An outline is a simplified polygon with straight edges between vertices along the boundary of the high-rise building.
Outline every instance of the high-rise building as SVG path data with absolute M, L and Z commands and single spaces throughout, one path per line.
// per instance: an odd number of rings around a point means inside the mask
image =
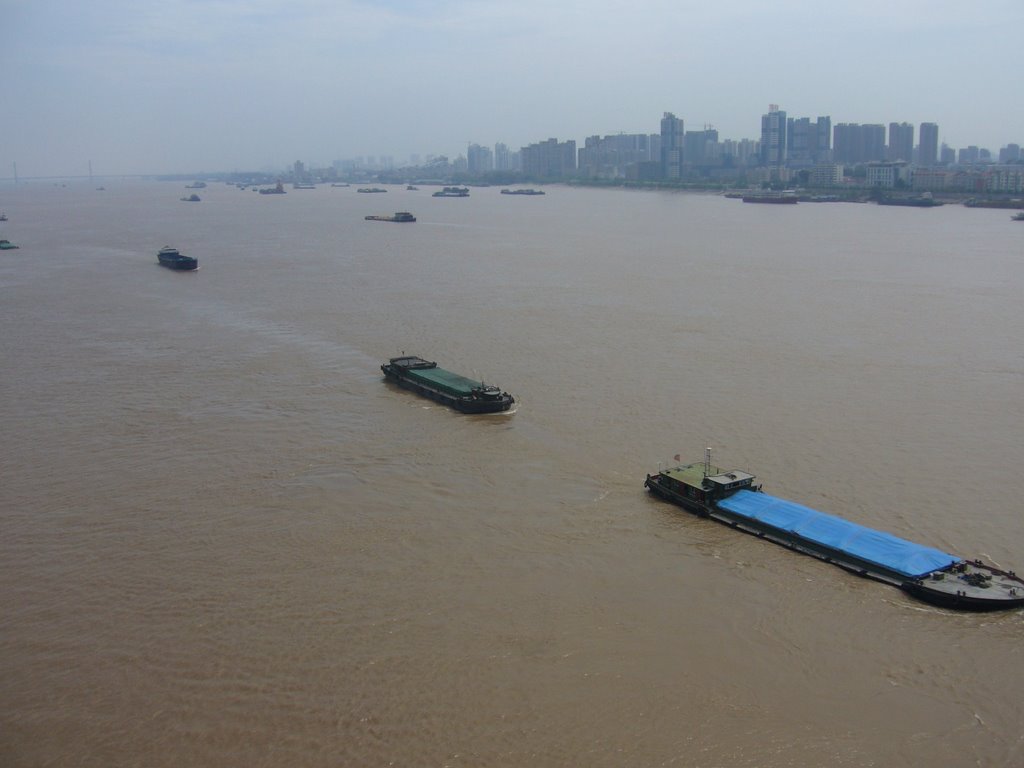
M 926 122 L 920 124 L 918 156 L 918 164 L 922 166 L 931 166 L 935 165 L 938 159 L 939 139 L 939 132 L 938 125 L 934 123 Z
M 792 165 L 811 165 L 817 162 L 825 161 L 830 158 L 831 142 L 831 120 L 829 116 L 819 117 L 813 122 L 807 117 L 797 119 L 789 118 L 787 124 L 787 162 Z
M 494 150 L 494 166 L 495 170 L 506 171 L 511 169 L 511 159 L 508 147 L 503 143 L 495 143 Z
M 833 132 L 833 150 L 834 158 L 837 162 L 849 164 L 861 162 L 863 157 L 863 136 L 859 124 L 847 123 L 840 123 L 835 125 Z
M 1011 143 L 999 150 L 999 163 L 1009 163 L 1016 162 L 1022 159 L 1021 146 L 1015 143 Z
M 545 141 L 523 147 L 520 152 L 523 172 L 527 177 L 539 179 L 558 179 L 570 176 L 576 170 L 576 142 L 572 140 L 560 143 L 556 138 L 551 138 Z
M 840 123 L 835 126 L 833 133 L 833 154 L 835 161 L 851 165 L 875 161 L 885 160 L 885 126 L 878 124 L 865 125 L 846 123 Z
M 786 112 L 779 109 L 778 105 L 770 104 L 768 114 L 762 115 L 761 132 L 761 157 L 763 165 L 774 166 L 780 166 L 786 162 L 787 154 L 787 123 Z
M 818 116 L 816 123 L 816 131 L 814 137 L 815 140 L 811 148 L 815 158 L 817 161 L 830 160 L 832 153 L 832 125 L 830 116 Z
M 684 121 L 669 112 L 664 112 L 660 125 L 662 175 L 664 179 L 677 180 L 681 177 L 684 157 Z
M 861 127 L 864 129 L 864 146 L 865 156 L 864 160 L 867 162 L 884 160 L 886 151 L 886 129 L 884 125 L 880 124 L 868 124 Z
M 892 162 L 898 161 L 911 162 L 913 154 L 914 138 L 914 126 L 906 122 L 900 123 L 891 122 L 889 126 L 889 135 L 887 157 Z
M 702 131 L 687 131 L 684 135 L 684 160 L 687 165 L 704 165 L 712 161 L 716 155 L 715 146 L 718 142 L 718 131 L 708 126 Z
M 969 145 L 968 147 L 960 149 L 958 153 L 958 163 L 963 165 L 977 163 L 981 158 L 980 148 L 975 145 Z
M 647 134 L 618 134 L 604 137 L 594 136 L 588 137 L 583 148 L 578 150 L 578 167 L 582 175 L 592 178 L 623 178 L 628 176 L 630 167 L 642 163 L 649 162 L 654 159 L 651 153 L 652 137 Z
M 492 152 L 490 148 L 474 144 L 470 144 L 467 149 L 467 169 L 470 174 L 481 174 L 493 170 L 494 165 Z

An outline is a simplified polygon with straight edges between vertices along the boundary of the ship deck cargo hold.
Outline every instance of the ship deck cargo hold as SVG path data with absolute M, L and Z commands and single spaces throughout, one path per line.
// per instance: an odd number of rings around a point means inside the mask
M 454 397 L 463 397 L 471 395 L 472 391 L 480 386 L 480 383 L 463 376 L 438 367 L 421 369 L 410 369 L 406 371 L 406 376 L 410 379 L 420 381 L 436 388 Z
M 908 577 L 917 577 L 954 564 L 959 558 L 936 549 L 905 540 L 888 533 L 863 526 L 766 493 L 742 490 L 716 503 L 719 508 L 754 525 L 765 526 L 790 533 L 800 538 L 805 546 L 818 548 L 823 555 L 845 556 L 853 564 L 863 563 L 863 570 L 875 570 L 881 577 L 893 573 L 893 580 L 901 583 Z

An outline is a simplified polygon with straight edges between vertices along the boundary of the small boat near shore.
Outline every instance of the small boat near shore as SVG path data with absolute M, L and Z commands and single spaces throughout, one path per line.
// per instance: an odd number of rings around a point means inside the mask
M 12 243 L 6 239 L 0 239 L 0 250 L 14 250 L 19 249 L 19 246 Z
M 392 215 L 365 215 L 365 220 L 392 222 L 397 222 L 401 223 L 408 222 L 415 222 L 416 220 L 415 216 L 409 212 L 397 212 Z
M 1024 210 L 1022 210 L 1017 212 L 1014 216 L 1011 217 L 1011 220 L 1016 221 L 1024 221 Z
M 181 201 L 190 202 L 200 202 L 201 198 L 197 194 L 193 193 L 194 194 L 180 198 Z
M 445 187 L 441 190 L 437 191 L 432 194 L 433 197 L 469 197 L 469 189 L 465 187 Z
M 473 380 L 438 367 L 437 363 L 414 356 L 402 355 L 382 364 L 381 369 L 386 379 L 423 396 L 454 408 L 465 413 L 479 414 L 500 412 L 509 410 L 515 402 L 514 397 L 496 386 Z
M 175 248 L 169 246 L 165 246 L 158 251 L 158 263 L 163 266 L 173 270 L 189 271 L 196 270 L 198 266 L 198 261 L 196 258 L 183 255 Z
M 712 465 L 709 448 L 704 462 L 679 465 L 647 475 L 644 485 L 656 496 L 676 504 L 693 513 L 841 567 L 858 575 L 894 586 L 923 601 L 946 608 L 969 611 L 994 611 L 1024 607 L 1024 580 L 1012 571 L 1006 571 L 976 559 L 968 560 L 879 531 L 764 493 L 752 474 L 737 470 L 725 470 Z
M 369 194 L 376 193 L 385 193 L 388 191 L 386 189 L 375 187 L 370 188 L 358 188 L 357 191 L 359 193 Z

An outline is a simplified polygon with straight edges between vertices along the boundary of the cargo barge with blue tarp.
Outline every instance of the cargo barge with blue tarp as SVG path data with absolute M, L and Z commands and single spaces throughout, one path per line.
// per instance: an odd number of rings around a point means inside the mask
M 645 486 L 657 495 L 697 514 L 839 566 L 862 576 L 893 585 L 922 600 L 941 606 L 963 610 L 988 611 L 1024 607 L 1024 581 L 1012 571 L 1005 571 L 977 560 L 968 560 L 836 517 L 762 492 L 753 475 L 742 471 L 726 471 L 712 465 L 709 451 L 704 462 L 676 466 L 646 477 Z
M 428 361 L 419 357 L 403 356 L 389 359 L 381 368 L 386 378 L 405 388 L 466 413 L 492 413 L 510 410 L 515 401 L 514 397 L 495 386 L 476 381 L 438 367 L 436 362 Z

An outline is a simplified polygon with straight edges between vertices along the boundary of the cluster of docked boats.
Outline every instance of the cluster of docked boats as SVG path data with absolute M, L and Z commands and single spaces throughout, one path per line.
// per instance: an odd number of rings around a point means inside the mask
M 647 476 L 644 485 L 654 495 L 693 513 L 838 566 L 855 574 L 894 586 L 923 601 L 951 609 L 974 611 L 991 611 L 1024 607 L 1024 580 L 1015 573 L 975 559 L 968 560 L 836 517 L 765 493 L 750 472 L 713 467 L 709 448 L 702 463 L 679 464 Z M 444 370 L 435 362 L 404 353 L 381 365 L 385 380 L 465 413 L 480 414 L 510 411 L 516 398 L 497 387 Z

